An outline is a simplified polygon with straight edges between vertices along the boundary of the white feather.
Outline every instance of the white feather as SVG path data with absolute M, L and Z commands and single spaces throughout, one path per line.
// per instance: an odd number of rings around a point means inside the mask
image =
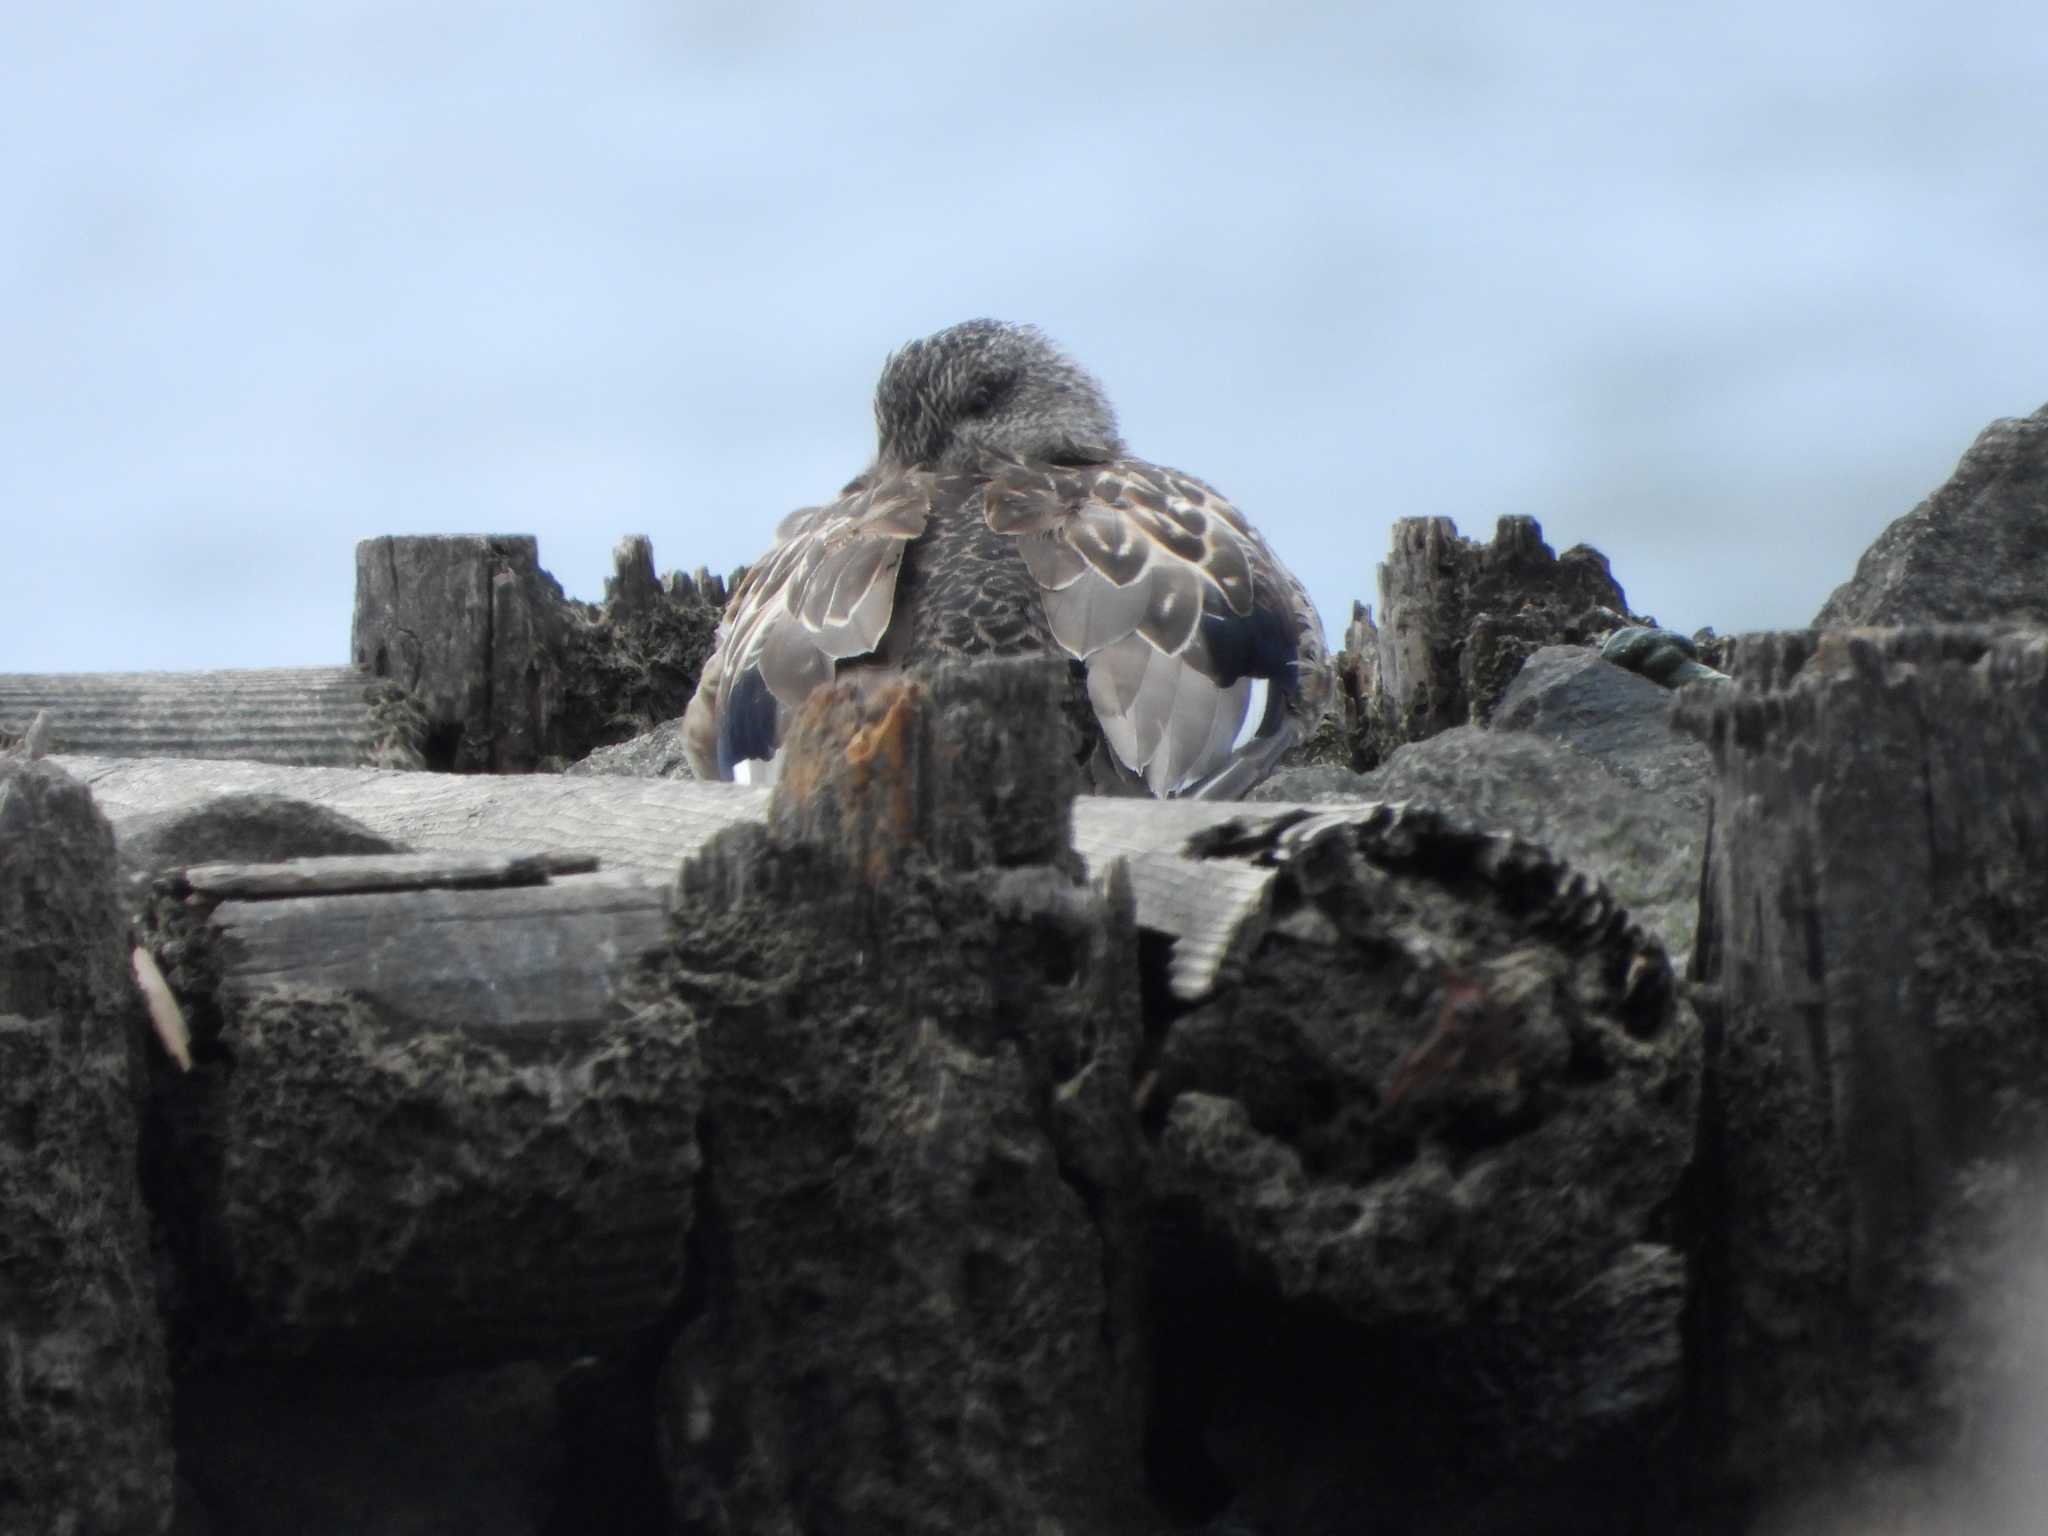
M 1240 679 L 1251 683 L 1250 698 L 1230 749 L 1233 753 L 1244 747 L 1253 737 L 1264 718 L 1268 699 L 1268 680 L 1263 678 Z

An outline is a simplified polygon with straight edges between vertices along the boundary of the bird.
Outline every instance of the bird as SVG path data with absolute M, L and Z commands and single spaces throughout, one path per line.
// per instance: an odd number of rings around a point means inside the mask
M 1094 732 L 1085 769 L 1098 789 L 1163 797 L 1234 799 L 1272 772 L 1285 752 L 1312 734 L 1334 691 L 1321 621 L 1303 586 L 1232 503 L 1201 479 L 1130 455 L 1102 386 L 1035 327 L 977 318 L 904 345 L 886 359 L 874 397 L 876 456 L 833 500 L 790 513 L 776 528 L 774 545 L 735 586 L 682 722 L 686 756 L 697 778 L 770 783 L 795 706 L 832 680 L 872 684 L 922 662 L 961 656 L 1051 655 L 1068 658 Z

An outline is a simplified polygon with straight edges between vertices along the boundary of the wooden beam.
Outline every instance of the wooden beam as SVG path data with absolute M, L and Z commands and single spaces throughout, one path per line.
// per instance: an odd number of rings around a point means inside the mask
M 322 856 L 269 863 L 210 863 L 184 868 L 165 877 L 159 888 L 180 896 L 193 895 L 212 900 L 256 900 L 441 888 L 452 889 L 539 885 L 555 876 L 593 872 L 600 862 L 594 856 L 551 853 L 524 855 L 466 855 L 451 853 Z
M 323 805 L 415 850 L 524 854 L 540 848 L 596 855 L 607 868 L 626 866 L 667 874 L 724 828 L 766 819 L 769 790 L 692 781 L 573 776 L 466 776 L 335 769 L 288 769 L 260 763 L 100 759 L 73 756 L 58 761 L 87 784 L 118 830 L 127 819 L 194 805 L 223 793 L 272 793 Z M 1192 859 L 1184 850 L 1190 836 L 1234 822 L 1258 828 L 1300 813 L 1300 807 L 1206 802 L 1164 802 L 1083 796 L 1072 807 L 1075 846 L 1098 879 L 1117 858 L 1127 864 L 1141 925 L 1175 939 L 1171 984 L 1188 999 L 1209 992 L 1240 965 L 1262 930 L 1273 870 L 1255 863 Z
M 150 912 L 152 936 L 193 1016 L 193 1071 L 160 1074 L 155 1088 L 166 1234 L 180 1266 L 180 1320 L 208 1351 L 235 1358 L 311 1358 L 409 1368 L 471 1366 L 542 1353 L 600 1349 L 656 1322 L 680 1293 L 697 1166 L 698 1038 L 692 1014 L 646 978 L 669 933 L 666 880 L 628 869 L 497 887 L 382 890 L 228 899 L 200 909 L 166 891 Z M 294 872 L 308 891 L 325 885 L 312 859 Z M 202 869 L 171 885 L 229 887 Z M 343 885 L 372 860 L 335 859 Z

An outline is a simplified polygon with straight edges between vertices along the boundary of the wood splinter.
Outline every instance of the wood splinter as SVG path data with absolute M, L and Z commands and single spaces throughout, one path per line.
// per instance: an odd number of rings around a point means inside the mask
M 193 1065 L 190 1048 L 190 1036 L 183 1013 L 152 955 L 146 948 L 138 946 L 132 951 L 132 969 L 146 1003 L 152 1030 L 166 1052 L 182 1071 L 189 1072 Z

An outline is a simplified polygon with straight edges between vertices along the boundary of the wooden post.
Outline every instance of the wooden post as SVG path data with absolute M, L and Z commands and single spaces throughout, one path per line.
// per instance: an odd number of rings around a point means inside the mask
M 1129 1100 L 1140 1027 L 1128 887 L 1089 888 L 1066 841 L 1066 807 L 1076 776 L 1061 722 L 1064 666 L 992 661 L 890 683 L 865 696 L 847 684 L 812 695 L 791 734 L 769 824 L 726 831 L 686 866 L 678 882 L 678 986 L 706 1022 L 706 1199 L 697 1239 L 703 1281 L 664 1377 L 664 1448 L 679 1521 L 736 1530 L 832 1529 L 1032 1536 L 1050 1530 L 1140 1529 L 1142 1348 L 1137 1321 L 1136 1127 Z
M 2048 782 L 2048 636 L 1960 628 L 1786 633 L 1743 637 L 1734 658 L 1740 686 L 1690 690 L 1679 719 L 1710 745 L 1718 773 L 1696 966 L 1713 1003 L 1703 1172 L 1706 1289 L 1698 1345 L 1704 1408 L 1735 1478 L 1768 1487 L 1851 1451 L 1917 1461 L 1950 1453 L 1969 1424 L 2002 1420 L 2008 1408 L 1988 1409 L 2015 1360 L 2041 1362 L 2014 1338 L 1978 1326 L 1990 1299 L 2039 1264 L 2038 1159 L 2048 1119 Z
M 133 1074 L 141 1011 L 132 980 L 126 926 L 116 901 L 113 836 L 82 786 L 50 763 L 0 756 L 0 1531 L 146 1533 L 165 1529 L 172 1506 L 169 1385 L 146 1217 L 138 1180 L 138 1081 Z
M 560 587 L 539 566 L 536 540 L 530 536 L 389 536 L 359 542 L 352 647 L 354 663 L 377 677 L 392 679 L 418 699 L 428 718 L 426 758 L 430 768 L 463 772 L 521 772 L 531 770 L 551 747 L 551 730 L 562 699 Z

